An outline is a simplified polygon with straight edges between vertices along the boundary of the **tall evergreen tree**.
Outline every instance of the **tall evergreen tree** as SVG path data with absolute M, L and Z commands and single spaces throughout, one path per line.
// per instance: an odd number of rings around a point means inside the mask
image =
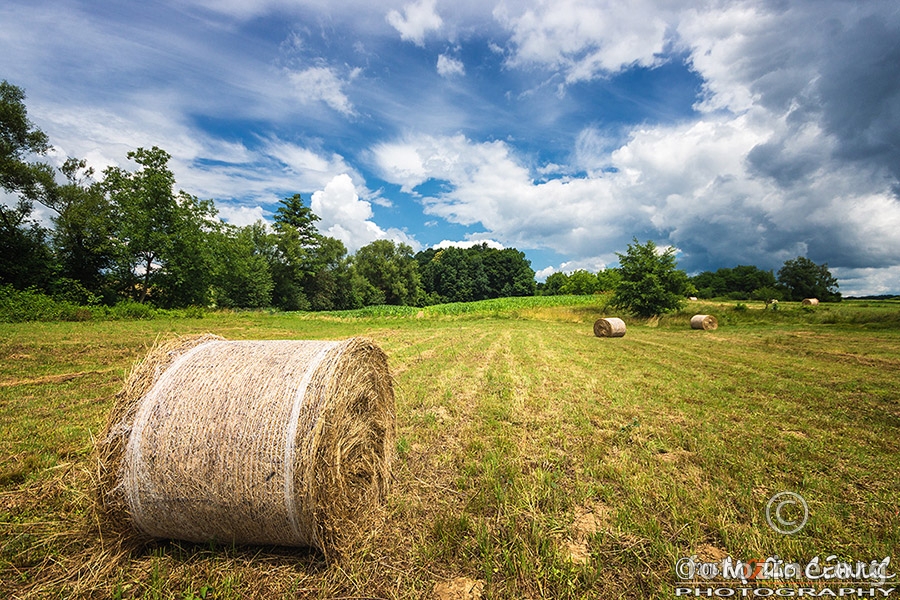
M 317 241 L 318 232 L 315 226 L 315 222 L 321 219 L 312 211 L 311 207 L 305 206 L 301 194 L 295 194 L 290 197 L 281 200 L 274 216 L 274 227 L 277 232 L 284 232 L 288 227 L 296 231 L 299 242 L 304 246 L 313 246 Z

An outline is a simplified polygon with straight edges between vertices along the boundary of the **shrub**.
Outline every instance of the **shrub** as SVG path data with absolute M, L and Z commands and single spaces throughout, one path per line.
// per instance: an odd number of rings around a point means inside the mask
M 696 291 L 685 273 L 677 268 L 673 247 L 660 252 L 651 240 L 642 245 L 635 238 L 633 244 L 629 244 L 626 254 L 617 253 L 620 264 L 621 281 L 615 291 L 613 305 L 645 318 L 680 309 L 685 296 Z
M 44 294 L 33 288 L 18 290 L 9 285 L 0 286 L 0 321 L 9 322 L 70 320 L 85 320 L 90 318 L 90 311 L 87 309 L 87 314 L 76 305 L 66 301 L 58 300 Z
M 156 311 L 152 306 L 134 301 L 130 300 L 126 300 L 118 303 L 109 309 L 109 318 L 114 319 L 127 319 L 150 320 L 156 317 Z

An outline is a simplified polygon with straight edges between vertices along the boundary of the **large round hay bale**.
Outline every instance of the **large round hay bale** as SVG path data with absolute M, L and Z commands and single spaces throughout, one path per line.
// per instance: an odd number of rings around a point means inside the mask
M 711 315 L 696 315 L 691 318 L 690 323 L 692 329 L 703 330 L 714 330 L 718 328 L 717 319 Z
M 623 320 L 619 318 L 612 317 L 610 318 L 600 318 L 594 323 L 593 330 L 596 337 L 623 337 L 626 332 L 626 326 Z
M 805 306 L 815 306 L 819 304 L 819 300 L 816 298 L 805 298 L 807 299 L 803 299 L 801 304 Z
M 144 536 L 202 542 L 264 544 L 316 547 L 328 555 L 335 554 L 367 527 L 374 510 L 380 506 L 390 480 L 390 464 L 396 436 L 393 391 L 385 354 L 374 343 L 358 337 L 343 341 L 228 341 L 215 335 L 178 339 L 158 346 L 134 369 L 119 394 L 106 431 L 99 443 L 100 503 L 111 524 L 127 525 Z

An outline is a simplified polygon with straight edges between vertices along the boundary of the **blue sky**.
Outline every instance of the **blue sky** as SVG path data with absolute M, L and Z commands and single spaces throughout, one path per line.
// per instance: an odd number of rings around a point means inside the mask
M 888 1 L 803 0 L 787 1 L 558 0 L 554 1 L 186 0 L 163 2 L 6 0 L 0 7 L 0 77 L 25 89 L 29 114 L 56 146 L 50 159 L 85 158 L 98 172 L 110 165 L 128 166 L 127 151 L 157 145 L 169 152 L 179 187 L 201 198 L 213 198 L 222 218 L 237 225 L 270 218 L 279 199 L 299 192 L 321 218 L 320 231 L 341 239 L 351 251 L 380 237 L 405 242 L 417 250 L 438 244 L 484 242 L 523 249 L 540 279 L 554 271 L 611 267 L 633 237 L 677 248 L 680 266 L 690 273 L 747 263 L 773 270 L 800 254 L 830 266 L 846 295 L 900 291 L 900 6 Z

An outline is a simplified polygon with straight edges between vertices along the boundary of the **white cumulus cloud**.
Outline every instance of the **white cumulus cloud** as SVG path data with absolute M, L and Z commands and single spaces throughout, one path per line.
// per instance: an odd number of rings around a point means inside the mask
M 349 252 L 353 252 L 377 239 L 388 239 L 409 245 L 415 250 L 421 249 L 421 245 L 411 236 L 396 228 L 383 229 L 372 220 L 373 214 L 370 202 L 360 199 L 355 185 L 348 174 L 341 174 L 336 176 L 321 190 L 314 192 L 311 199 L 311 207 L 314 213 L 320 217 L 316 227 L 323 234 L 335 238 L 343 242 Z
M 452 247 L 456 247 L 465 249 L 485 244 L 490 248 L 497 249 L 499 250 L 504 248 L 503 244 L 491 239 L 471 239 L 467 240 L 461 241 L 444 240 L 432 246 L 433 248 L 438 249 Z
M 507 63 L 512 67 L 536 65 L 560 70 L 568 83 L 591 79 L 636 65 L 651 66 L 658 64 L 669 40 L 669 20 L 673 18 L 668 6 L 649 0 L 622 2 L 615 0 L 560 0 L 553 2 L 526 3 L 514 5 L 521 11 L 513 14 L 507 4 L 502 4 L 495 11 L 495 18 L 510 31 L 512 52 Z
M 239 227 L 253 224 L 265 218 L 265 214 L 261 206 L 238 206 L 217 203 L 216 206 L 220 217 L 225 221 L 231 224 Z
M 422 0 L 417 3 L 410 3 L 404 6 L 402 14 L 396 10 L 391 10 L 387 15 L 387 21 L 401 34 L 401 39 L 412 42 L 419 46 L 424 46 L 424 40 L 427 33 L 440 28 L 444 22 L 435 10 L 436 0 Z

